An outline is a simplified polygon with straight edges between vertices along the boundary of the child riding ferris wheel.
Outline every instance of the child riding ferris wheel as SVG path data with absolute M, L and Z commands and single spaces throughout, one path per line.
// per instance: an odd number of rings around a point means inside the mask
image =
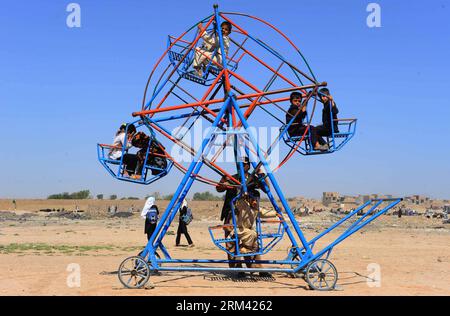
M 318 82 L 305 58 L 291 40 L 274 26 L 259 18 L 240 13 L 219 12 L 201 20 L 178 37 L 169 36 L 167 49 L 152 70 L 146 86 L 141 111 L 132 114 L 142 119 L 137 122 L 148 126 L 153 140 L 156 131 L 194 156 L 195 149 L 182 140 L 200 120 L 211 124 L 226 95 L 233 92 L 240 103 L 240 109 L 246 109 L 245 116 L 251 125 L 255 126 L 260 122 L 267 126 L 279 125 L 280 135 L 268 149 L 268 157 L 281 138 L 289 146 L 289 152 L 276 169 L 280 167 L 297 152 L 303 155 L 310 155 L 331 153 L 340 149 L 354 136 L 356 125 L 356 119 L 337 119 L 336 112 L 337 108 L 333 100 L 325 99 L 330 96 L 328 89 L 320 89 L 327 84 Z M 145 184 L 150 184 L 168 173 L 173 164 L 182 171 L 187 171 L 167 151 L 164 158 L 170 162 L 156 166 L 147 160 L 163 153 L 161 148 L 159 153 L 152 155 L 151 149 L 146 155 L 147 165 L 137 177 L 129 177 L 122 161 L 101 160 L 106 169 L 117 179 Z M 286 103 L 290 98 L 286 94 L 298 90 L 302 98 L 301 109 L 290 110 Z M 322 118 L 323 124 L 317 127 L 311 126 L 317 104 L 323 102 Z M 207 166 L 219 174 L 223 172 L 215 162 L 221 153 L 220 149 L 212 161 L 206 161 Z M 256 35 L 234 22 L 239 18 L 252 21 L 248 24 L 255 29 Z M 277 43 L 276 49 L 261 39 L 268 36 Z M 104 150 L 112 149 L 106 145 L 99 147 L 99 158 L 105 157 Z M 212 184 L 216 181 L 199 176 L 197 180 Z M 175 128 L 174 122 L 181 122 L 176 133 L 168 131 Z M 282 96 L 276 99 L 270 98 L 277 95 Z M 149 177 L 149 170 L 155 176 Z M 112 168 L 117 165 L 117 172 Z M 309 116 L 307 108 L 311 109 Z
M 312 288 L 322 290 L 333 289 L 337 280 L 337 271 L 328 259 L 334 246 L 400 202 L 400 199 L 368 201 L 328 230 L 308 242 L 302 232 L 272 172 L 282 167 L 296 152 L 306 156 L 332 153 L 341 149 L 355 134 L 356 119 L 337 119 L 337 106 L 325 82 L 319 82 L 301 52 L 289 38 L 268 22 L 247 14 L 232 12 L 220 12 L 214 4 L 214 13 L 198 22 L 177 37 L 169 36 L 166 50 L 156 63 L 147 81 L 141 109 L 131 114 L 136 120 L 121 127 L 113 145 L 98 144 L 98 159 L 112 176 L 120 180 L 148 185 L 167 175 L 173 166 L 185 174 L 147 245 L 140 255 L 125 259 L 119 269 L 119 278 L 126 287 L 136 288 L 144 286 L 153 271 L 220 271 L 301 273 Z M 218 248 L 228 254 L 228 259 L 173 259 L 163 241 L 167 231 L 194 181 L 206 183 L 221 189 L 235 192 L 232 198 L 225 202 L 231 211 L 227 223 L 209 228 L 212 241 Z M 369 207 L 364 216 L 354 223 L 332 243 L 317 252 L 312 252 L 316 241 L 350 219 L 358 212 Z M 256 126 L 276 126 L 279 133 L 265 151 L 250 128 Z M 266 255 L 287 236 L 291 244 L 287 258 L 262 261 L 261 256 Z M 259 205 L 259 190 L 263 190 L 271 202 L 276 220 L 264 221 Z M 200 146 L 194 147 L 188 140 L 198 122 L 208 127 L 202 138 Z M 289 147 L 284 158 L 274 165 L 268 163 L 281 140 Z M 191 160 L 184 164 L 171 154 L 170 146 L 177 146 L 190 155 Z M 323 103 L 322 124 L 317 126 L 311 124 L 319 103 Z M 230 171 L 230 164 L 220 162 L 220 155 L 230 149 L 234 157 L 231 164 L 235 171 Z M 246 224 L 241 222 L 243 211 L 256 213 L 254 221 Z M 225 230 L 225 237 L 217 238 L 216 230 Z M 128 152 L 132 146 L 141 149 L 135 155 Z M 271 224 L 276 226 L 274 231 L 267 232 L 264 227 Z M 233 265 L 247 263 L 247 268 Z M 253 239 L 250 246 L 247 239 L 250 235 Z M 192 263 L 206 265 L 199 268 Z M 245 236 L 243 227 L 250 233 Z M 210 173 L 201 173 L 205 168 Z M 141 129 L 147 130 L 149 135 L 145 134 Z M 248 172 L 251 164 L 253 172 Z

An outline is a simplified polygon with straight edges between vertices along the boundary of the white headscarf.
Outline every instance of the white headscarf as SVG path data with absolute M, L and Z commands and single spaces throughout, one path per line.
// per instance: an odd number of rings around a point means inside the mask
M 141 214 L 141 216 L 144 220 L 146 217 L 146 215 L 150 209 L 154 204 L 155 202 L 155 198 L 151 196 L 149 197 L 148 197 L 143 208 Z
M 188 205 L 186 199 L 183 199 L 182 206 L 181 204 L 181 209 L 186 206 L 187 208 Z

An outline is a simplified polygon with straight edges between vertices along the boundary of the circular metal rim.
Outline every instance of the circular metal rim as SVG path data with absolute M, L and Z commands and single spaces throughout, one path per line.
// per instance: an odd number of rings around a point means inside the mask
M 142 257 L 138 256 L 133 256 L 127 258 L 123 260 L 119 267 L 118 272 L 118 277 L 121 284 L 130 289 L 138 289 L 143 287 L 148 281 L 150 277 L 151 270 L 148 264 Z M 143 277 L 137 284 L 133 286 L 129 284 L 131 280 L 133 277 L 133 275 L 129 278 L 128 282 L 125 281 L 123 277 L 124 276 L 123 271 L 124 267 L 127 262 L 131 261 L 134 260 L 134 265 L 137 265 L 137 261 L 140 263 L 138 264 L 142 266 L 142 269 L 145 269 L 145 273 L 143 273 Z M 135 267 L 133 270 L 129 270 L 130 274 L 132 274 L 136 271 Z M 140 275 L 139 272 L 138 275 Z
M 298 47 L 294 43 L 286 34 L 276 27 L 267 21 L 261 18 L 251 15 L 245 13 L 237 12 L 219 12 L 219 15 L 231 15 L 240 16 L 258 21 L 273 30 L 277 33 L 288 42 L 291 47 L 297 52 L 307 67 L 309 72 L 309 73 L 316 82 L 318 82 L 316 77 L 309 64 L 307 60 Z M 170 49 L 168 47 L 153 67 L 151 72 L 148 77 L 143 96 L 141 104 L 141 110 L 147 109 L 146 104 L 148 89 L 153 76 L 164 58 L 168 55 Z M 193 25 L 184 32 L 175 40 L 173 44 L 175 44 L 189 32 L 197 26 L 199 22 L 205 22 L 214 16 L 214 14 L 211 14 Z M 169 64 L 164 71 L 164 73 L 170 68 Z M 162 75 L 158 79 L 158 83 L 161 79 Z M 150 109 L 151 107 L 147 108 Z
M 335 288 L 338 278 L 338 273 L 336 268 L 329 260 L 325 259 L 318 259 L 308 264 L 308 265 L 305 272 L 305 279 L 308 284 L 313 290 L 322 291 L 327 291 L 332 290 Z M 321 271 L 323 271 L 324 267 L 324 265 L 328 265 L 329 266 L 324 272 L 320 272 L 321 273 L 325 273 L 332 269 L 333 275 L 333 279 L 334 277 L 331 287 L 326 280 L 325 283 L 328 285 L 325 287 L 320 287 L 322 281 L 320 281 L 319 286 L 318 288 L 315 284 L 314 279 L 311 279 L 311 274 L 315 276 L 319 273 L 316 270 L 315 272 L 309 271 L 314 267 L 316 267 L 319 262 L 323 262 L 321 269 Z
M 224 12 L 220 11 L 219 14 L 222 18 L 226 18 L 226 16 L 239 16 L 253 20 L 254 20 L 260 23 L 264 26 L 275 31 L 287 44 L 289 46 L 299 55 L 306 66 L 307 66 L 311 82 L 319 83 L 318 82 L 308 62 L 300 50 L 289 37 L 276 27 L 274 25 L 263 19 L 249 14 L 238 12 Z M 156 78 L 158 83 L 171 66 L 169 65 L 164 68 L 161 64 L 170 51 L 170 47 L 169 46 L 155 64 L 149 76 L 144 90 L 144 94 L 142 100 L 141 110 L 152 109 L 151 105 L 146 106 L 148 90 L 152 79 L 157 70 L 161 66 L 164 70 L 162 75 L 158 78 Z M 196 175 L 195 180 L 210 185 L 217 186 L 218 182 L 208 178 Z M 178 38 L 174 39 L 173 45 L 179 41 L 189 32 L 197 26 L 197 22 L 179 36 Z M 277 170 L 290 159 L 295 152 L 292 148 L 282 161 L 282 163 L 273 171 Z M 212 14 L 199 21 L 203 23 L 204 22 L 215 19 L 214 14 Z M 180 165 L 175 163 L 176 168 L 183 173 L 187 173 L 187 169 Z M 230 179 L 229 174 L 226 178 Z M 174 162 L 174 159 L 168 158 Z M 155 91 L 154 92 L 150 95 L 154 95 Z M 210 168 L 214 170 L 211 166 Z

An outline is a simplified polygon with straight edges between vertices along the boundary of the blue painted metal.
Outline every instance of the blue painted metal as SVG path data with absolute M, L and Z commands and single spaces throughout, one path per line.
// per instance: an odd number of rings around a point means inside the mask
M 214 65 L 212 61 L 213 57 L 218 55 L 218 49 L 221 49 L 221 56 L 225 56 L 225 58 L 221 58 L 222 65 L 223 69 L 230 69 L 234 71 L 238 68 L 238 63 L 226 57 L 224 50 L 222 33 L 220 25 L 221 20 L 217 9 L 214 14 L 215 16 L 215 28 L 211 30 L 207 30 L 207 32 L 217 34 L 219 39 L 219 48 L 214 50 L 211 55 L 211 59 L 206 66 L 205 71 L 202 77 L 198 77 L 195 72 L 191 67 L 195 54 L 194 48 L 187 51 L 187 49 L 190 44 L 178 42 L 174 44 L 170 36 L 168 38 L 168 49 L 169 47 L 168 56 L 169 60 L 176 69 L 179 76 L 188 80 L 204 85 L 210 85 L 220 72 L 221 69 Z M 181 66 L 177 63 L 183 60 Z M 194 35 L 194 40 L 197 36 L 198 32 Z M 156 95 L 161 91 L 157 91 Z M 201 41 L 200 37 L 199 41 Z
M 162 216 L 142 255 L 144 258 L 149 252 L 152 256 L 156 250 L 160 245 L 163 238 L 180 207 L 182 202 L 186 195 L 190 187 L 195 179 L 193 175 L 198 173 L 203 163 L 200 159 L 203 154 L 207 155 L 206 148 L 210 141 L 213 137 L 213 133 L 217 127 L 226 110 L 228 110 L 230 103 L 228 99 L 214 121 L 211 128 L 203 141 L 200 149 L 195 156 L 174 195 L 166 210 Z M 157 261 L 152 260 L 153 267 L 157 267 Z M 156 238 L 159 234 L 159 237 L 155 243 Z
M 314 254 L 307 260 L 299 260 L 305 248 L 302 248 L 299 252 L 298 247 L 292 247 L 286 259 L 282 260 L 247 260 L 207 259 L 158 259 L 152 264 L 157 264 L 159 271 L 239 271 L 256 272 L 261 271 L 295 273 L 299 272 L 311 262 L 321 258 L 328 259 L 334 247 L 363 227 L 367 225 L 378 217 L 385 213 L 400 202 L 403 199 L 379 199 L 375 200 L 371 200 L 365 203 L 346 216 L 331 227 L 313 239 L 308 244 L 313 248 L 316 241 L 344 223 L 349 219 L 371 204 L 372 206 L 366 215 L 376 208 L 372 204 L 374 203 L 379 206 L 382 202 L 392 202 L 382 209 L 377 211 L 368 219 L 356 226 L 352 224 L 350 230 L 348 229 L 327 246 Z M 275 268 L 271 267 L 261 268 L 239 268 L 235 269 L 222 267 L 216 267 L 206 266 L 202 267 L 194 266 L 167 266 L 167 264 L 198 264 L 203 263 L 210 264 L 214 263 L 221 264 L 225 264 L 230 262 L 243 263 L 247 262 L 258 263 L 268 265 L 289 265 L 291 268 Z M 233 255 L 243 257 L 248 254 L 231 253 L 227 252 Z M 236 241 L 231 238 L 226 241 L 233 242 Z M 164 263 L 164 267 L 159 265 Z
M 263 230 L 261 226 L 261 220 L 258 215 L 256 226 L 256 231 L 258 238 L 259 250 L 251 253 L 241 253 L 237 247 L 238 250 L 236 252 L 232 252 L 227 249 L 221 244 L 230 243 L 234 243 L 235 247 L 239 245 L 238 234 L 236 222 L 236 215 L 234 206 L 234 202 L 238 199 L 242 197 L 241 193 L 233 200 L 231 204 L 232 214 L 232 221 L 234 229 L 234 234 L 231 235 L 234 237 L 224 238 L 216 238 L 214 235 L 213 230 L 216 230 L 219 226 L 220 228 L 224 225 L 209 227 L 209 232 L 213 242 L 218 248 L 224 251 L 233 256 L 251 257 L 251 256 L 267 254 L 276 244 L 281 241 L 284 235 L 284 228 L 280 222 L 276 233 L 268 234 L 264 234 Z M 270 239 L 272 240 L 265 245 L 264 246 L 263 239 Z
M 154 232 L 141 255 L 151 263 L 151 268 L 160 271 L 237 271 L 260 272 L 260 271 L 293 273 L 301 271 L 310 263 L 321 258 L 328 258 L 335 246 L 399 203 L 401 199 L 372 200 L 365 203 L 311 240 L 307 240 L 287 202 L 251 129 L 232 92 L 225 94 L 225 100 L 202 143 L 200 148 L 195 154 L 173 197 L 162 216 Z M 257 159 L 264 167 L 270 187 L 265 181 L 261 182 L 264 191 L 281 219 L 276 232 L 267 233 L 263 231 L 262 222 L 259 216 L 256 222 L 259 248 L 256 252 L 249 254 L 240 252 L 234 205 L 235 201 L 248 191 L 242 162 L 237 159 L 237 169 L 242 183 L 239 194 L 231 203 L 234 237 L 216 238 L 213 232 L 214 226 L 208 229 L 214 244 L 221 250 L 233 256 L 246 258 L 248 260 L 208 259 L 180 259 L 172 258 L 168 249 L 164 246 L 163 241 L 169 228 L 179 211 L 181 204 L 206 160 L 208 154 L 219 135 L 232 135 L 235 140 L 235 159 L 239 157 L 236 149 L 237 139 L 240 134 L 246 135 L 256 150 Z M 179 76 L 199 83 L 206 84 L 209 76 L 216 77 L 219 71 L 214 69 L 210 61 L 204 78 L 190 79 L 185 76 L 193 76 L 190 72 L 194 51 L 177 42 L 168 54 L 170 61 L 175 68 L 182 59 L 182 64 L 176 70 Z M 123 157 L 126 145 L 122 148 L 122 159 L 115 161 L 107 158 L 104 147 L 98 145 L 97 152 L 99 161 L 111 175 L 123 181 L 138 182 L 129 178 L 122 179 L 120 175 L 123 169 Z M 356 128 L 356 119 L 346 123 L 338 122 L 341 128 L 346 127 L 345 132 L 335 133 L 333 128 L 330 144 L 332 145 L 329 153 L 339 150 L 354 136 Z M 196 110 L 192 113 L 175 115 L 157 118 L 145 117 L 133 123 L 146 125 L 154 137 L 152 126 L 156 126 L 172 137 L 171 132 L 161 126 L 161 122 L 201 115 L 201 111 Z M 281 260 L 253 260 L 254 255 L 266 255 L 286 236 L 290 239 L 291 247 L 287 257 Z M 318 240 L 346 224 L 360 212 L 368 207 L 368 211 L 349 226 L 332 242 L 319 251 L 313 251 Z M 221 20 L 217 7 L 215 8 L 215 31 L 219 38 L 222 61 L 222 68 L 235 70 L 238 65 L 226 60 L 220 24 Z M 271 266 L 263 268 L 243 268 L 233 269 L 226 267 L 196 266 L 200 264 L 226 264 L 231 262 L 250 263 L 259 263 Z M 225 128 L 221 118 L 228 118 L 228 125 L 232 123 L 231 114 L 232 110 L 236 113 L 243 127 L 242 129 Z M 289 123 L 282 127 L 278 142 L 282 139 L 293 149 L 296 144 L 294 139 L 287 136 L 287 128 L 293 123 L 293 118 Z M 249 37 L 284 62 L 288 63 L 281 55 L 264 43 L 250 36 Z M 150 104 L 171 79 L 167 78 L 156 86 Z M 303 154 L 317 154 L 312 150 L 301 146 L 296 150 Z M 222 246 L 226 243 L 234 243 L 236 251 L 232 253 Z M 390 203 L 380 210 L 376 209 L 385 202 Z M 162 259 L 156 256 L 157 250 L 163 254 Z M 246 154 L 250 157 L 249 147 L 245 146 Z M 255 169 L 258 164 L 254 161 L 250 161 Z M 281 207 L 275 198 L 275 194 L 281 202 Z M 116 173 L 112 166 L 119 166 Z M 170 37 L 167 44 L 172 44 Z M 268 154 L 273 150 L 270 146 Z M 269 86 L 274 82 L 270 81 Z M 170 170 L 171 164 L 166 173 Z
M 270 252 L 273 248 L 276 245 L 283 239 L 284 235 L 285 229 L 281 222 L 278 224 L 277 231 L 276 233 L 265 234 L 262 227 L 261 223 L 265 221 L 260 219 L 260 214 L 257 219 L 257 230 L 260 248 L 261 249 L 263 254 Z M 264 244 L 264 239 L 273 239 L 270 241 L 265 246 Z
M 248 131 L 248 135 L 251 142 L 256 149 L 258 157 L 262 163 L 273 186 L 283 206 L 285 211 L 289 218 L 303 246 L 306 250 L 306 256 L 311 256 L 311 251 L 303 234 L 281 190 L 277 182 L 274 177 L 272 172 L 255 138 L 250 129 L 246 119 L 233 98 L 232 102 L 236 112 L 244 127 Z M 269 195 L 269 199 L 271 200 L 272 204 L 275 208 L 279 208 L 273 196 Z M 291 240 L 294 246 L 297 246 L 297 241 L 292 237 Z M 289 233 L 290 229 L 286 224 L 285 228 Z M 287 234 L 291 237 L 293 235 Z
M 395 198 L 393 199 L 376 199 L 370 200 L 365 203 L 346 216 L 342 219 L 320 234 L 314 238 L 308 243 L 313 249 L 316 242 L 323 237 L 342 225 L 346 222 L 351 218 L 355 217 L 359 212 L 363 210 L 367 207 L 371 206 L 366 215 L 356 221 L 356 225 L 354 223 L 342 233 L 331 243 L 318 252 L 314 256 L 314 260 L 321 258 L 326 252 L 330 251 L 338 244 L 359 230 L 364 227 L 377 218 L 387 212 L 403 200 L 400 198 Z M 377 205 L 378 207 L 382 203 L 390 203 L 380 210 L 376 210 Z M 370 217 L 363 222 L 362 221 L 365 217 Z M 368 216 L 368 215 L 373 212 L 372 216 Z
M 140 179 L 136 179 L 124 176 L 123 174 L 124 168 L 123 158 L 125 153 L 127 153 L 127 144 L 128 140 L 125 136 L 120 159 L 116 160 L 112 159 L 108 157 L 108 153 L 104 150 L 110 148 L 101 144 L 97 144 L 97 156 L 99 161 L 109 173 L 115 178 L 122 181 L 134 183 L 147 185 L 152 183 L 158 180 L 168 174 L 171 169 L 173 165 L 173 161 L 169 160 L 168 159 L 166 168 L 160 168 L 155 166 L 147 165 L 147 160 L 149 155 L 150 143 L 148 147 L 147 146 L 146 156 Z M 128 124 L 124 134 L 126 135 L 128 130 L 128 126 L 132 124 L 136 126 L 137 129 L 144 125 L 141 119 Z M 150 126 L 148 126 L 150 134 L 151 142 L 156 140 L 154 133 Z M 147 173 L 152 170 L 161 171 L 158 175 L 151 175 Z M 112 166 L 117 166 L 117 171 L 113 171 Z
M 351 235 L 397 204 L 402 199 L 393 199 L 391 204 L 378 211 L 374 210 L 383 202 L 392 200 L 377 200 L 376 205 L 371 207 L 369 211 L 352 225 L 333 242 L 320 251 L 313 253 L 315 242 L 348 221 L 353 216 L 374 202 L 369 201 L 308 242 L 304 236 L 278 185 L 264 156 L 241 110 L 237 104 L 232 93 L 226 99 L 224 105 L 212 124 L 212 128 L 203 141 L 201 148 L 196 155 L 156 228 L 155 232 L 141 255 L 147 257 L 153 269 L 160 271 L 243 271 L 254 272 L 261 271 L 295 273 L 301 271 L 311 262 L 323 257 L 328 258 L 333 248 Z M 211 227 L 209 230 L 211 237 L 218 248 L 237 257 L 251 257 L 257 254 L 267 254 L 285 232 L 291 240 L 292 247 L 288 257 L 282 260 L 235 260 L 231 262 L 249 262 L 267 264 L 266 268 L 247 268 L 231 269 L 227 267 L 217 267 L 179 266 L 189 264 L 225 264 L 230 262 L 227 258 L 222 260 L 212 259 L 172 259 L 169 252 L 164 246 L 162 241 L 170 225 L 174 219 L 180 207 L 182 201 L 186 195 L 195 179 L 193 175 L 198 173 L 203 163 L 201 157 L 207 155 L 217 135 L 244 133 L 243 131 L 230 129 L 224 131 L 217 128 L 222 118 L 230 115 L 230 111 L 232 107 L 239 118 L 252 144 L 256 149 L 257 156 L 262 163 L 267 173 L 268 178 L 282 204 L 283 210 L 278 206 L 270 189 L 265 182 L 261 182 L 272 204 L 283 220 L 276 234 L 261 234 L 260 238 L 273 239 L 264 246 L 260 240 L 260 250 L 252 254 L 243 254 L 239 252 L 239 247 L 235 247 L 237 252 L 231 253 L 222 245 L 227 242 L 239 243 L 236 230 L 234 238 L 215 239 Z M 158 259 L 155 254 L 159 248 L 162 252 L 165 258 Z M 286 214 L 293 227 L 293 232 L 284 218 Z M 150 119 L 143 122 L 146 124 L 153 123 Z M 236 229 L 236 222 L 233 218 L 233 224 Z M 296 242 L 299 238 L 302 247 Z M 275 265 L 282 267 L 280 268 L 272 267 Z M 252 161 L 253 167 L 257 164 Z M 286 264 L 290 267 L 283 268 Z M 173 263 L 177 266 L 169 266 Z M 249 155 L 248 148 L 245 149 Z M 257 225 L 261 225 L 260 221 Z
M 327 139 L 327 143 L 331 145 L 329 150 L 325 151 L 319 151 L 315 150 L 311 144 L 310 132 L 308 129 L 307 135 L 302 143 L 298 146 L 298 142 L 303 136 L 296 136 L 292 137 L 286 132 L 293 121 L 291 120 L 289 124 L 283 125 L 280 129 L 280 135 L 285 143 L 291 148 L 301 154 L 306 156 L 311 155 L 328 154 L 333 153 L 341 149 L 352 139 L 355 134 L 356 130 L 356 125 L 357 119 L 353 119 L 348 121 L 338 121 L 339 130 L 345 130 L 344 132 L 334 133 L 334 126 L 331 128 L 333 129 L 331 135 Z M 310 143 L 306 143 L 307 140 Z
M 160 271 L 246 271 L 251 272 L 255 271 L 282 272 L 295 273 L 306 267 L 309 263 L 324 256 L 328 258 L 332 250 L 336 245 L 355 232 L 369 223 L 377 217 L 384 213 L 401 201 L 401 199 L 392 199 L 392 203 L 374 214 L 367 220 L 360 219 L 332 243 L 320 251 L 314 254 L 312 250 L 316 241 L 341 225 L 361 210 L 370 205 L 373 201 L 367 202 L 340 221 L 311 241 L 307 242 L 276 181 L 252 133 L 244 116 L 231 94 L 225 102 L 224 106 L 213 124 L 213 128 L 216 127 L 222 116 L 223 118 L 226 110 L 233 106 L 244 127 L 248 132 L 250 140 L 256 149 L 258 157 L 263 164 L 270 180 L 284 208 L 284 212 L 279 209 L 270 190 L 267 192 L 270 200 L 280 214 L 286 214 L 294 228 L 295 235 L 284 221 L 282 227 L 291 239 L 293 250 L 285 260 L 250 260 L 250 262 L 262 263 L 268 265 L 290 265 L 290 268 L 246 268 L 232 269 L 224 267 L 208 267 L 178 266 L 172 267 L 165 265 L 172 263 L 184 264 L 195 263 L 228 263 L 230 260 L 192 259 L 157 259 L 150 255 L 149 259 L 154 267 Z M 213 135 L 212 130 L 204 141 L 201 148 L 196 156 L 166 211 L 149 243 L 146 248 L 147 253 L 153 254 L 160 245 L 165 233 L 176 213 L 182 200 L 194 180 L 191 175 L 197 173 L 202 163 L 198 161 L 201 153 L 205 154 L 205 150 Z M 218 248 L 235 256 L 246 257 L 250 254 L 241 254 L 236 246 L 237 253 L 230 253 L 221 244 L 228 242 L 238 243 L 237 238 L 222 238 L 214 242 Z M 377 204 L 366 213 L 367 217 L 381 202 L 390 200 L 377 200 Z M 299 247 L 294 236 L 299 238 L 303 246 Z M 268 253 L 262 250 L 250 255 Z M 156 243 L 152 243 L 160 231 L 159 237 Z M 214 241 L 212 229 L 209 229 L 210 234 Z M 247 262 L 243 260 L 235 260 L 231 262 Z M 236 228 L 235 219 L 233 223 Z M 164 263 L 164 267 L 159 266 Z M 268 247 L 273 246 L 269 243 Z
M 310 246 L 311 244 L 312 248 L 316 241 L 333 230 L 337 227 L 341 225 L 349 219 L 354 216 L 361 210 L 365 208 L 367 206 L 371 204 L 371 200 L 370 200 L 368 201 L 351 212 L 346 216 L 321 233 L 310 241 Z

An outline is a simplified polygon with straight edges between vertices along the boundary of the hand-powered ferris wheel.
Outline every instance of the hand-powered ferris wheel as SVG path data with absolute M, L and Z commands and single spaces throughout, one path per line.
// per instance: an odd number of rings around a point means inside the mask
M 337 119 L 325 105 L 327 83 L 318 81 L 306 60 L 292 41 L 274 26 L 259 18 L 242 13 L 221 12 L 215 4 L 213 14 L 203 19 L 179 36 L 169 36 L 166 50 L 154 67 L 147 82 L 141 109 L 131 115 L 137 119 L 125 127 L 124 135 L 133 130 L 146 129 L 150 135 L 135 142 L 125 137 L 121 146 L 97 144 L 99 160 L 112 176 L 120 180 L 142 184 L 149 184 L 167 175 L 175 165 L 184 175 L 147 245 L 140 255 L 126 258 L 119 267 L 119 280 L 128 288 L 142 288 L 154 271 L 205 271 L 272 272 L 302 274 L 312 289 L 333 290 L 338 278 L 337 271 L 328 258 L 336 245 L 399 203 L 402 199 L 381 199 L 368 201 L 310 241 L 306 239 L 278 184 L 273 172 L 280 169 L 296 152 L 306 156 L 332 153 L 341 149 L 355 134 L 356 119 Z M 228 255 L 227 259 L 173 259 L 163 239 L 195 180 L 235 193 L 229 201 L 230 214 L 224 224 L 208 228 L 213 244 Z M 318 103 L 323 103 L 322 117 L 328 117 L 331 123 L 326 134 L 326 146 L 318 149 L 314 146 L 314 128 L 311 123 Z M 275 126 L 279 133 L 270 145 L 263 149 L 253 130 L 255 126 Z M 315 251 L 316 242 L 336 228 L 349 223 L 343 233 L 322 249 Z M 259 205 L 259 189 L 264 192 L 272 205 L 275 219 L 265 220 Z M 282 258 L 261 259 L 283 241 L 288 239 L 290 246 L 287 255 Z M 197 149 L 188 139 L 199 122 L 207 128 Z M 131 145 L 142 149 L 136 155 L 140 163 L 130 174 L 127 152 Z M 190 162 L 184 164 L 171 155 L 170 146 L 177 146 L 191 157 Z M 284 158 L 274 164 L 271 157 L 282 140 L 289 149 Z M 293 112 L 288 111 L 292 91 L 299 93 L 302 99 L 302 106 Z M 291 135 L 292 128 L 302 114 L 306 121 L 300 134 Z M 220 158 L 226 150 L 232 153 L 233 163 L 222 162 Z M 245 211 L 252 214 L 250 223 L 242 219 Z M 249 172 L 246 158 L 250 161 L 254 171 Z M 223 229 L 226 237 L 218 236 Z M 361 211 L 364 215 L 355 219 Z M 236 171 L 230 171 L 230 164 Z

